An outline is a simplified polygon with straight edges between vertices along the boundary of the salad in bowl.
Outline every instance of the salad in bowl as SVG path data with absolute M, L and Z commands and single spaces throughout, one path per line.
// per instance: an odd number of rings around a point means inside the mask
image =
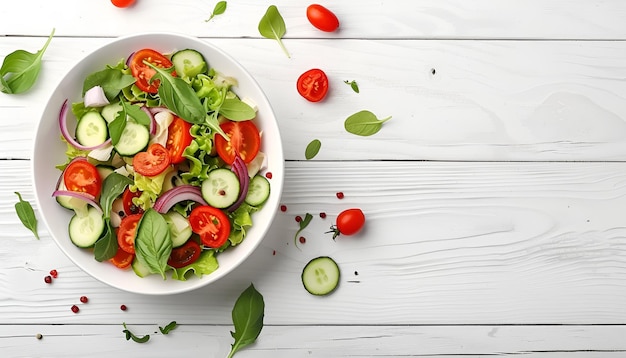
M 79 62 L 64 78 L 51 96 L 40 122 L 34 147 L 33 170 L 36 196 L 43 219 L 60 248 L 83 270 L 103 282 L 127 291 L 150 294 L 167 294 L 187 291 L 213 282 L 233 269 L 252 253 L 268 230 L 278 206 L 283 180 L 283 158 L 280 137 L 272 109 L 256 81 L 234 60 L 216 47 L 195 38 L 173 34 L 146 34 L 121 38 L 97 50 Z

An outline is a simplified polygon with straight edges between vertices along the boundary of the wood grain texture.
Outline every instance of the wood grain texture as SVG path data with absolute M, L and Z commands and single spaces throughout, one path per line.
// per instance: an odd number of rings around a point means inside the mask
M 188 294 L 168 297 L 147 297 L 119 292 L 88 277 L 64 257 L 44 228 L 40 228 L 41 241 L 36 241 L 28 230 L 20 226 L 13 210 L 16 190 L 32 201 L 32 192 L 23 177 L 29 161 L 0 161 L 0 289 L 0 313 L 4 323 L 24 324 L 47 323 L 115 323 L 123 320 L 144 324 L 174 320 L 190 324 L 229 324 L 231 307 L 238 294 L 251 282 L 266 296 L 267 324 L 544 324 L 622 324 L 626 319 L 624 280 L 626 276 L 626 230 L 622 214 L 626 203 L 626 172 L 624 163 L 552 163 L 366 162 L 288 162 L 283 200 L 288 212 L 280 212 L 260 248 L 240 267 L 216 284 Z M 308 295 L 301 286 L 300 272 L 309 259 L 326 254 L 338 261 L 343 273 L 339 289 L 325 299 Z M 340 210 L 359 206 L 367 215 L 367 226 L 361 234 L 332 240 L 326 232 Z M 308 241 L 298 249 L 294 247 L 295 217 L 309 212 L 316 216 L 302 234 Z M 91 297 L 78 316 L 69 310 L 82 294 Z M 59 278 L 49 286 L 42 279 L 52 268 L 59 270 Z M 342 201 L 334 197 L 337 190 L 346 194 Z M 127 304 L 129 311 L 119 311 L 120 304 Z M 318 212 L 327 212 L 327 219 L 318 218 Z
M 574 7 L 568 0 L 555 0 L 548 2 L 541 0 L 414 0 L 410 1 L 374 0 L 355 0 L 330 2 L 325 5 L 336 13 L 341 22 L 340 31 L 328 34 L 315 29 L 306 19 L 306 7 L 312 2 L 301 0 L 292 1 L 246 0 L 230 1 L 226 12 L 206 23 L 216 1 L 139 0 L 132 9 L 117 9 L 107 1 L 87 2 L 80 0 L 65 0 L 61 8 L 54 2 L 27 0 L 10 5 L 0 26 L 0 35 L 47 35 L 54 26 L 60 36 L 108 36 L 153 31 L 175 31 L 197 36 L 224 37 L 259 37 L 257 25 L 270 3 L 277 5 L 287 25 L 287 38 L 442 38 L 495 39 L 512 38 L 535 39 L 625 39 L 626 27 L 622 20 L 626 14 L 626 4 L 619 0 L 592 0 L 577 2 Z M 31 21 L 23 21 L 26 11 Z
M 306 144 L 316 137 L 322 141 L 322 148 L 315 160 L 356 160 L 379 159 L 406 160 L 476 160 L 569 161 L 592 160 L 620 161 L 626 159 L 626 109 L 624 105 L 626 88 L 626 42 L 604 41 L 573 42 L 569 41 L 466 41 L 302 40 L 286 43 L 292 53 L 292 59 L 285 58 L 275 41 L 264 39 L 204 39 L 224 49 L 250 71 L 265 91 L 276 113 L 282 135 L 285 157 L 291 160 L 303 160 Z M 34 132 L 49 94 L 72 65 L 86 54 L 113 39 L 74 39 L 58 38 L 53 40 L 45 58 L 42 76 L 33 90 L 22 96 L 3 96 L 0 105 L 5 120 L 0 122 L 0 140 L 7 144 L 0 147 L 0 158 L 29 158 Z M 313 67 L 323 68 L 330 77 L 330 94 L 323 103 L 311 103 L 298 96 L 294 84 L 301 72 Z M 342 123 L 348 116 L 365 108 L 381 118 L 393 116 L 375 136 L 365 138 L 346 133 Z M 8 38 L 0 42 L 0 54 L 16 48 L 36 49 L 43 40 L 31 38 Z M 343 80 L 356 80 L 361 88 L 358 95 Z M 275 75 L 279 67 L 281 76 Z

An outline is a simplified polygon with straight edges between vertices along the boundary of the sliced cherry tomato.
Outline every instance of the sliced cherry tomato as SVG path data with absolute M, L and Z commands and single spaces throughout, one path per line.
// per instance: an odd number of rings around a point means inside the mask
M 297 90 L 300 95 L 309 101 L 314 102 L 319 102 L 326 96 L 329 85 L 328 79 L 325 73 L 319 69 L 310 69 L 302 74 L 297 81 Z
M 70 191 L 87 193 L 97 198 L 101 192 L 102 180 L 95 166 L 86 160 L 75 160 L 66 167 L 63 176 L 63 178 L 66 189 Z
M 160 174 L 167 169 L 170 164 L 170 157 L 169 153 L 165 147 L 158 143 L 154 143 L 149 146 L 147 151 L 138 153 L 133 158 L 133 167 L 136 172 L 144 176 L 152 177 Z
M 132 214 L 124 217 L 121 222 L 119 228 L 117 232 L 117 239 L 119 247 L 123 250 L 134 255 L 135 251 L 134 243 L 135 239 L 137 226 L 143 214 Z
M 335 14 L 323 6 L 317 4 L 313 4 L 307 7 L 306 15 L 309 21 L 312 25 L 320 30 L 328 32 L 332 32 L 336 30 L 339 26 L 339 21 Z
M 143 212 L 142 208 L 135 205 L 132 201 L 133 198 L 139 197 L 143 193 L 139 190 L 132 192 L 128 187 L 124 192 L 122 197 L 122 201 L 124 212 L 127 216 L 129 215 L 138 214 Z
M 332 226 L 330 232 L 333 232 L 333 239 L 340 235 L 353 235 L 359 232 L 363 227 L 365 223 L 365 218 L 364 214 L 361 209 L 353 208 L 342 211 L 338 216 L 336 222 L 336 226 Z
M 110 262 L 114 264 L 117 268 L 123 269 L 127 268 L 131 265 L 135 255 L 127 252 L 123 250 L 119 247 L 116 254 L 111 260 L 110 258 Z
M 188 147 L 192 140 L 193 139 L 190 133 L 191 125 L 190 123 L 178 117 L 175 117 L 173 122 L 168 126 L 168 135 L 166 143 L 166 148 L 170 155 L 171 163 L 176 164 L 184 161 L 183 153 L 186 147 Z
M 215 135 L 215 144 L 218 155 L 228 164 L 232 164 L 237 153 L 245 163 L 250 163 L 256 156 L 259 151 L 260 145 L 260 136 L 259 131 L 255 124 L 249 120 L 238 122 L 228 121 L 221 124 L 220 126 L 225 133 L 230 137 L 230 141 L 226 141 L 221 135 Z
M 202 250 L 199 244 L 192 240 L 188 240 L 186 243 L 179 247 L 172 249 L 169 260 L 168 261 L 168 265 L 174 268 L 181 268 L 191 264 L 198 260 L 200 256 Z
M 150 49 L 141 49 L 133 54 L 129 67 L 133 76 L 136 80 L 135 84 L 144 92 L 153 93 L 157 93 L 160 81 L 156 80 L 151 82 L 151 79 L 157 72 L 143 62 L 146 61 L 160 68 L 168 68 L 172 67 L 171 61 L 166 57 L 157 51 Z
M 133 5 L 135 2 L 135 0 L 111 0 L 112 4 L 116 6 L 117 7 L 124 8 Z
M 225 213 L 219 209 L 205 205 L 204 204 L 193 209 L 189 216 L 189 220 L 192 231 L 200 235 L 202 244 L 211 248 L 219 248 L 226 242 L 229 236 L 231 228 L 229 220 Z

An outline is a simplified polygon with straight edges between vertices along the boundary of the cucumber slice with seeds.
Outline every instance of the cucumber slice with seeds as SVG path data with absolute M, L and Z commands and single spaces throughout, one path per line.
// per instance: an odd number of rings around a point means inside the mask
M 114 146 L 117 152 L 122 156 L 131 156 L 136 154 L 144 149 L 148 146 L 150 135 L 148 128 L 140 124 L 128 120 L 122 132 L 118 143 Z
M 268 180 L 264 176 L 260 175 L 255 175 L 251 180 L 249 185 L 248 192 L 245 198 L 245 202 L 250 205 L 254 206 L 258 206 L 264 203 L 268 198 L 270 194 L 270 185 Z
M 236 202 L 239 196 L 240 190 L 240 183 L 235 173 L 228 169 L 224 168 L 211 170 L 208 174 L 207 179 L 202 182 L 201 190 L 202 196 L 208 204 L 216 208 L 227 208 Z
M 72 217 L 69 223 L 69 237 L 73 244 L 79 247 L 84 248 L 92 247 L 102 234 L 105 228 L 105 223 L 102 214 L 97 210 L 92 207 L 89 207 L 86 215 L 79 215 L 77 214 Z
M 332 258 L 325 256 L 321 256 L 313 259 L 307 263 L 303 270 L 301 277 L 303 285 L 308 292 L 314 295 L 327 295 L 334 291 L 338 285 L 340 276 L 340 271 L 336 262 Z
M 105 119 L 97 112 L 93 111 L 89 111 L 81 117 L 81 118 L 78 122 L 76 129 L 76 138 L 79 143 L 85 146 L 96 146 L 105 142 L 108 137 L 108 129 Z
M 207 68 L 206 62 L 203 56 L 198 51 L 190 49 L 187 49 L 176 52 L 171 59 L 174 66 L 177 74 L 182 77 L 194 77 L 199 74 L 205 72 Z

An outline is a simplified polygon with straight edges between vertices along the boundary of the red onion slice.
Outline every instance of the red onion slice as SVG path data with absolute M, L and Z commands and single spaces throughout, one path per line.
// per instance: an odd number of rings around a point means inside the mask
M 154 115 L 155 113 L 152 112 L 148 107 L 144 106 L 143 106 L 139 108 L 146 113 L 150 119 L 150 128 L 149 126 L 150 134 L 152 135 L 156 134 L 157 125 L 156 122 Z
M 153 207 L 153 209 L 160 213 L 165 213 L 176 204 L 182 201 L 191 200 L 199 203 L 203 205 L 208 205 L 203 198 L 199 187 L 190 185 L 181 185 L 171 189 L 162 194 L 156 201 Z
M 68 100 L 66 99 L 63 104 L 60 111 L 59 116 L 59 125 L 61 133 L 66 141 L 79 150 L 83 150 L 87 151 L 103 147 L 111 142 L 110 138 L 104 142 L 98 145 L 94 146 L 85 146 L 78 143 L 70 133 L 67 127 L 67 123 L 68 103 L 67 105 Z
M 249 187 L 250 178 L 249 177 L 247 168 L 244 161 L 242 160 L 240 156 L 236 155 L 233 163 L 231 169 L 237 176 L 240 182 L 240 193 L 237 201 L 227 208 L 227 211 L 231 212 L 236 210 L 244 201 L 248 191 Z

